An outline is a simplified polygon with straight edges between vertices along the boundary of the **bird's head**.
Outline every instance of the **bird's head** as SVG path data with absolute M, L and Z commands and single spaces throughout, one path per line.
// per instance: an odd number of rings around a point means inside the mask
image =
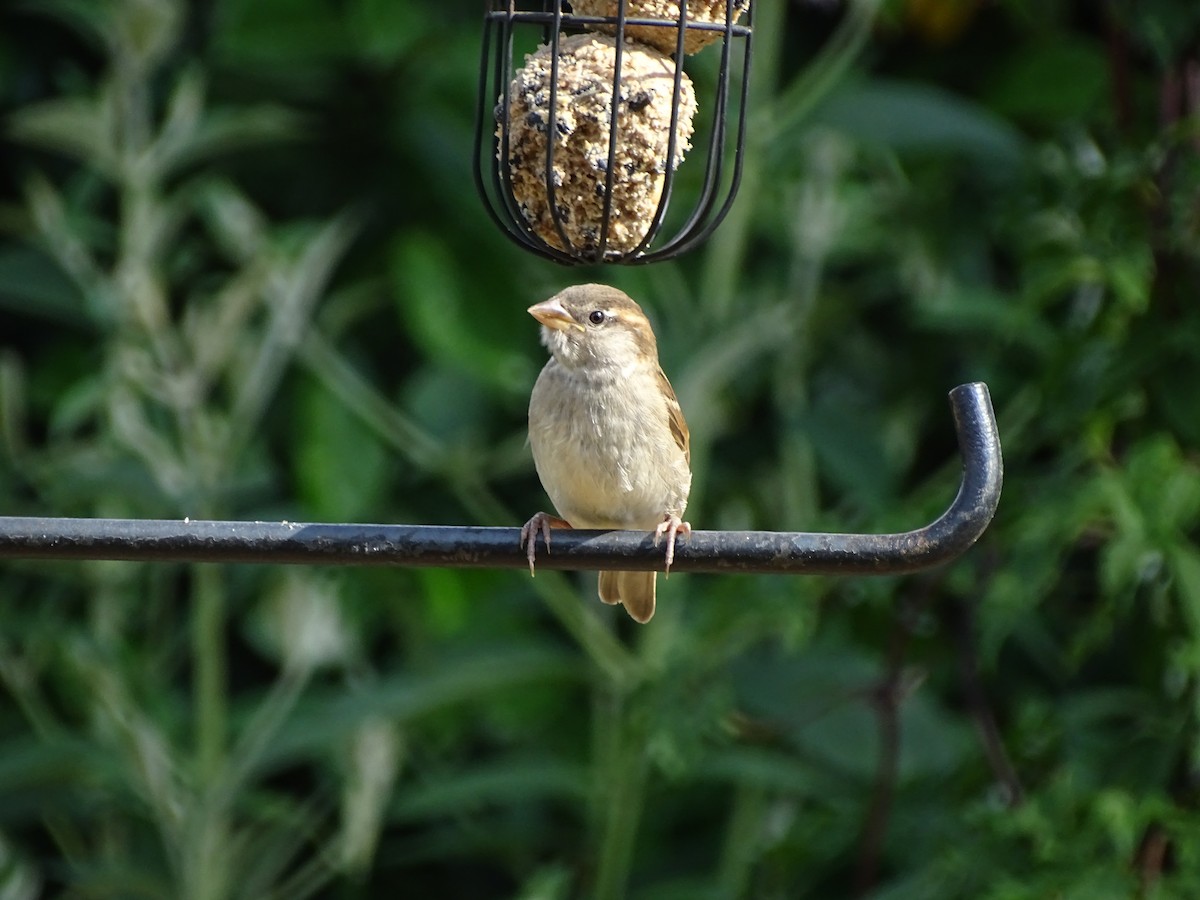
M 616 374 L 648 361 L 657 366 L 657 345 L 649 321 L 640 306 L 619 289 L 597 284 L 585 284 L 567 288 L 549 299 L 530 307 L 528 311 L 541 325 L 542 342 L 561 365 L 573 370 L 612 371 Z

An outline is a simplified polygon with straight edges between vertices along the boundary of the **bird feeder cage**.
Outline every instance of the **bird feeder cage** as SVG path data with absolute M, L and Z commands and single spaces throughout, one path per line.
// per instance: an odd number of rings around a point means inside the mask
M 698 245 L 712 233 L 732 205 L 741 175 L 752 30 L 751 0 L 573 0 L 567 13 L 561 0 L 489 0 L 485 17 L 475 138 L 475 181 L 489 214 L 510 238 L 536 254 L 564 264 L 647 263 L 672 258 Z M 690 210 L 669 210 L 673 198 L 687 196 Z

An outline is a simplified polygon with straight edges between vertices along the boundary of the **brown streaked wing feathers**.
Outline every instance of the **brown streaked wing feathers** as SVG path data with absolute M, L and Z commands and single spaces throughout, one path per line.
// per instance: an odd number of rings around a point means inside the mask
M 686 462 L 690 465 L 690 434 L 679 403 L 671 385 L 667 377 L 660 367 L 658 373 L 662 390 L 667 399 L 668 415 L 668 424 L 677 444 L 684 454 Z

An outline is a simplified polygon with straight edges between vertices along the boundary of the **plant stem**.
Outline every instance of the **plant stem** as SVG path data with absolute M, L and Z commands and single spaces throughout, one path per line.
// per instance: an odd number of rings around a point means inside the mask
M 812 110 L 845 76 L 850 67 L 867 45 L 882 0 L 852 0 L 847 5 L 847 11 L 838 28 L 807 69 L 779 94 L 769 116 L 761 117 L 755 121 L 761 125 L 761 138 L 764 143 L 769 143 L 804 119 Z
M 737 201 L 708 246 L 702 282 L 706 304 L 716 321 L 726 321 L 732 316 L 736 287 L 752 234 L 752 213 L 764 207 L 757 199 L 767 167 L 765 156 L 769 147 L 788 129 L 796 127 L 841 80 L 866 46 L 881 0 L 852 0 L 837 30 L 813 62 L 783 90 L 778 87 L 779 63 L 785 36 L 785 3 L 761 4 L 755 6 L 754 51 L 755 60 L 745 150 L 743 177 Z
M 761 207 L 755 199 L 760 187 L 763 155 L 766 146 L 759 136 L 768 113 L 768 104 L 776 95 L 780 52 L 783 43 L 784 3 L 755 4 L 754 13 L 754 61 L 749 100 L 750 106 L 745 141 L 743 171 L 738 197 L 725 220 L 710 241 L 704 261 L 703 284 L 706 304 L 715 321 L 725 321 L 730 317 L 736 292 L 736 286 L 750 237 L 752 211 Z M 762 108 L 763 115 L 754 114 L 753 109 Z
M 183 846 L 176 848 L 185 861 L 181 893 L 190 900 L 222 900 L 228 895 L 224 864 L 229 844 L 227 802 L 220 789 L 225 763 L 228 709 L 226 659 L 224 640 L 226 617 L 223 570 L 213 565 L 192 566 L 192 653 L 194 669 L 194 721 L 196 752 L 196 784 L 195 807 L 190 811 Z
M 751 869 L 760 841 L 763 820 L 767 805 L 766 793 L 761 787 L 744 785 L 737 786 L 727 827 L 718 875 L 719 896 L 732 898 L 749 896 L 748 883 Z
M 194 662 L 194 718 L 196 750 L 196 765 L 199 783 L 209 785 L 215 782 L 223 766 L 227 724 L 227 692 L 224 635 L 226 612 L 221 568 L 210 565 L 195 565 L 191 571 L 193 588 L 192 607 L 192 654 Z
M 646 757 L 644 728 L 635 723 L 624 698 L 611 695 L 602 700 L 599 707 L 597 745 L 600 754 L 594 767 L 600 776 L 595 787 L 597 802 L 603 802 L 603 824 L 594 897 L 598 900 L 618 900 L 627 896 L 627 888 L 640 820 L 648 766 Z

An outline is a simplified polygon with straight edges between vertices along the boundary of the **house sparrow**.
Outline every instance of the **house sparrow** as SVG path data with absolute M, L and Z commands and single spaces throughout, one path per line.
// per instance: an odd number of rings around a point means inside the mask
M 537 536 L 541 532 L 549 552 L 551 528 L 654 530 L 656 544 L 666 535 L 665 569 L 669 572 L 678 533 L 690 534 L 690 525 L 682 520 L 691 483 L 688 429 L 672 387 L 659 365 L 655 337 L 643 310 L 623 292 L 603 285 L 587 284 L 569 288 L 527 310 L 542 324 L 541 340 L 552 354 L 533 387 L 529 410 L 529 438 L 538 475 L 560 518 L 539 511 L 520 531 L 532 574 Z M 599 576 L 599 599 L 608 604 L 623 603 L 631 617 L 642 623 L 649 621 L 655 610 L 655 572 L 603 572 Z

